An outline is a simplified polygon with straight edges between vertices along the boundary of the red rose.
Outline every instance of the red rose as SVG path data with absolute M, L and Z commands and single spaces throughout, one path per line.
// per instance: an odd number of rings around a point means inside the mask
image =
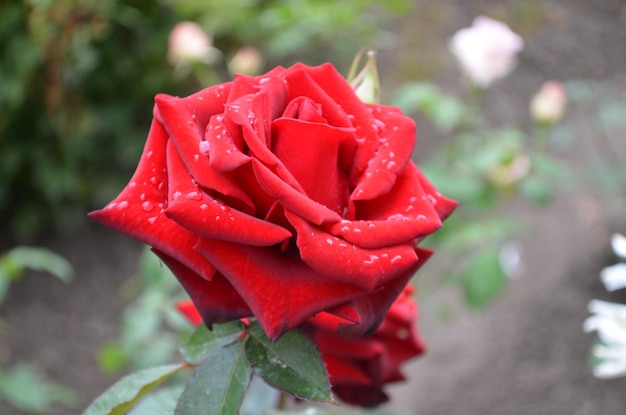
M 343 329 L 356 335 L 374 330 L 404 286 L 428 254 L 416 246 L 418 241 L 441 227 L 441 220 L 451 213 L 456 203 L 441 196 L 410 160 L 415 140 L 415 123 L 392 107 L 364 104 L 331 64 L 311 68 L 298 63 L 288 69 L 277 68 L 259 77 L 236 76 L 235 81 L 211 87 L 185 98 L 157 95 L 152 126 L 136 172 L 122 193 L 103 209 L 89 214 L 95 220 L 150 245 L 183 284 L 207 325 L 254 315 L 272 340 L 323 310 L 346 319 Z
M 336 330 L 337 318 L 324 312 L 309 320 L 306 326 L 309 334 L 319 348 L 326 365 L 333 391 L 339 398 L 348 403 L 365 407 L 374 407 L 388 400 L 383 388 L 384 384 L 406 379 L 400 370 L 400 365 L 406 361 L 423 353 L 424 346 L 416 331 L 417 305 L 411 299 L 412 287 L 408 286 L 393 304 L 378 330 L 373 335 L 356 338 L 345 338 L 338 335 Z

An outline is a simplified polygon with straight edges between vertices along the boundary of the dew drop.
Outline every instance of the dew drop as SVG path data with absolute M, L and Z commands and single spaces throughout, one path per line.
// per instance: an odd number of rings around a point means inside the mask
M 194 191 L 187 193 L 185 196 L 186 199 L 195 200 L 201 200 L 202 198 L 201 194 L 199 192 Z
M 403 258 L 402 257 L 401 255 L 397 255 L 393 257 L 390 261 L 392 263 L 394 263 L 399 261 Z
M 401 328 L 403 329 L 399 329 L 396 333 L 396 335 L 399 339 L 404 340 L 408 339 L 410 334 L 409 330 L 405 328 Z
M 326 241 L 329 245 L 333 245 L 333 240 L 331 238 L 327 238 Z
M 154 224 L 156 221 L 158 217 L 154 216 L 155 217 L 151 217 L 146 220 L 151 224 Z
M 116 206 L 120 209 L 123 210 L 128 208 L 129 207 L 129 203 L 126 201 L 122 201 Z
M 404 215 L 400 213 L 395 213 L 397 214 L 393 214 L 387 217 L 387 220 L 393 221 L 408 220 L 408 218 Z
M 208 207 L 209 206 L 205 203 L 204 203 L 200 205 L 200 207 L 202 210 L 206 210 Z
M 149 160 L 152 157 L 153 153 L 153 151 L 151 150 L 146 153 L 146 156 Z
M 154 204 L 149 201 L 144 201 L 141 206 L 143 211 L 147 212 L 152 211 L 154 208 Z
M 177 191 L 173 193 L 173 199 L 175 200 L 179 198 L 183 194 L 179 191 Z
M 199 144 L 199 152 L 204 155 L 208 154 L 210 149 L 210 143 L 207 141 L 200 141 Z

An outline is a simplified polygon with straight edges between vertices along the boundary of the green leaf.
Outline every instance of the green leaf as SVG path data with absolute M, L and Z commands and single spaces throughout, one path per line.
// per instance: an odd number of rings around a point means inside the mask
M 174 413 L 177 402 L 181 395 L 184 387 L 181 385 L 162 388 L 146 396 L 137 403 L 132 410 L 128 412 L 128 415 L 174 415 Z
M 499 263 L 499 252 L 496 248 L 480 252 L 473 257 L 461 277 L 461 281 L 464 291 L 465 299 L 470 306 L 477 308 L 483 307 L 497 296 L 503 289 L 506 281 L 506 277 Z
M 62 257 L 46 249 L 21 246 L 12 249 L 6 253 L 4 259 L 22 268 L 27 268 L 39 271 L 47 272 L 57 277 L 65 282 L 69 282 L 73 275 L 73 269 L 69 262 Z
M 121 415 L 125 413 L 141 399 L 148 392 L 181 370 L 189 367 L 185 364 L 176 364 L 172 365 L 167 365 L 146 369 L 129 375 L 121 379 L 95 400 L 92 403 L 83 413 L 83 415 Z
M 214 350 L 201 364 L 196 370 L 193 376 L 186 386 L 176 407 L 175 415 L 195 415 L 202 413 L 220 415 L 237 415 L 252 374 L 252 370 L 245 356 L 245 342 L 241 341 Z
M 223 347 L 235 342 L 242 332 L 244 327 L 242 323 L 238 321 L 234 321 L 223 324 L 214 324 L 210 331 L 203 323 L 198 327 L 184 344 L 179 349 L 185 361 L 191 364 L 197 364 L 204 359 L 215 350 Z
M 299 398 L 329 402 L 334 403 L 324 363 L 317 348 L 311 339 L 302 332 L 295 330 L 288 332 L 275 342 L 271 342 L 267 337 L 258 322 L 254 322 L 250 327 L 250 337 L 246 346 L 246 351 L 249 359 L 256 372 L 270 385 L 287 392 Z

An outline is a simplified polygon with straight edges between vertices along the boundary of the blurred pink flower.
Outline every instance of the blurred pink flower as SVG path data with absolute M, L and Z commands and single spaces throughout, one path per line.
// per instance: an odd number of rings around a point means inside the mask
M 219 53 L 212 45 L 212 40 L 202 28 L 201 26 L 194 22 L 189 21 L 185 21 L 177 24 L 171 31 L 169 35 L 168 55 L 168 59 L 172 65 L 176 66 L 183 65 L 188 65 L 197 62 L 203 62 L 209 64 L 214 62 Z
M 250 46 L 245 46 L 238 49 L 228 65 L 229 70 L 233 75 L 239 73 L 252 76 L 259 74 L 263 66 L 262 57 L 258 50 Z
M 505 24 L 487 17 L 480 16 L 475 18 L 471 27 L 462 29 L 456 32 L 452 38 L 449 45 L 451 51 L 458 60 L 463 70 L 474 85 L 483 88 L 487 88 L 495 81 L 506 76 L 514 69 L 516 62 L 516 55 L 523 49 L 524 43 L 521 37 L 515 33 Z
M 549 124 L 557 122 L 561 120 L 565 112 L 567 104 L 567 98 L 565 90 L 560 82 L 554 81 L 546 81 L 543 85 L 539 92 L 532 98 L 530 105 L 530 111 L 531 115 L 536 122 L 541 123 Z

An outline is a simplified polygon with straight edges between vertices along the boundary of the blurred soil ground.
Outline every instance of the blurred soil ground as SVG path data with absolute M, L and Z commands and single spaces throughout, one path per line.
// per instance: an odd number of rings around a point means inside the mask
M 523 251 L 524 271 L 491 306 L 482 311 L 470 311 L 460 305 L 455 289 L 443 289 L 422 305 L 421 331 L 429 347 L 427 354 L 408 365 L 409 382 L 389 388 L 394 397 L 394 406 L 419 415 L 587 415 L 622 415 L 626 407 L 626 379 L 603 381 L 592 378 L 586 359 L 595 335 L 581 332 L 588 301 L 595 298 L 626 302 L 626 294 L 606 293 L 598 280 L 599 269 L 613 262 L 608 243 L 612 231 L 626 232 L 623 198 L 600 187 L 585 173 L 590 156 L 596 153 L 594 132 L 588 128 L 589 114 L 572 107 L 566 121 L 579 135 L 563 154 L 583 177 L 574 188 L 561 191 L 547 208 L 530 208 L 523 204 L 513 204 L 511 214 L 527 219 L 528 230 L 519 241 Z M 415 14 L 389 26 L 395 33 L 389 49 L 380 51 L 382 80 L 434 80 L 450 92 L 459 91 L 457 67 L 446 51 L 446 41 L 457 29 L 468 26 L 475 15 L 483 14 L 504 20 L 524 37 L 526 45 L 514 74 L 488 91 L 484 105 L 489 117 L 496 122 L 512 121 L 528 126 L 527 104 L 530 98 L 546 79 L 587 79 L 606 82 L 616 91 L 626 92 L 626 1 L 459 1 L 445 0 L 436 2 L 420 1 Z M 140 244 L 95 225 L 75 235 L 45 238 L 40 243 L 67 257 L 75 267 L 76 279 L 68 286 L 51 277 L 30 273 L 12 286 L 0 313 L 7 323 L 0 338 L 0 358 L 3 362 L 36 361 L 47 375 L 79 392 L 82 408 L 117 379 L 99 373 L 95 353 L 106 342 L 116 339 L 124 303 L 118 294 L 120 284 L 135 273 Z M 435 134 L 425 121 L 420 123 L 419 149 L 436 148 Z M 434 278 L 439 265 L 436 255 L 417 278 Z M 436 313 L 442 303 L 454 304 L 454 317 L 445 321 Z M 626 140 L 622 134 L 617 149 L 626 158 Z M 80 409 L 57 408 L 55 414 L 79 413 Z M 1 414 L 14 415 L 19 413 L 0 404 Z

